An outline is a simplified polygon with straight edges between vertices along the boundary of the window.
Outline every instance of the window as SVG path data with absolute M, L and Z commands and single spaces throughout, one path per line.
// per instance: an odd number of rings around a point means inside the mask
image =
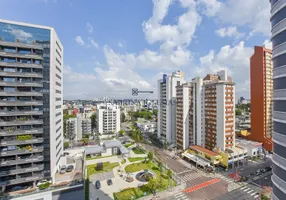
M 39 60 L 35 60 L 35 62 L 33 63 L 37 64 L 41 64 L 41 61 Z
M 278 78 L 273 80 L 273 85 L 274 87 L 273 88 L 274 90 L 279 89 L 286 89 L 286 77 L 281 77 L 283 78 Z
M 285 7 L 282 9 L 272 17 L 271 21 L 272 27 L 273 27 L 282 20 L 286 18 L 286 7 Z
M 56 131 L 57 134 L 61 129 L 61 127 L 59 127 Z
M 62 58 L 61 55 L 57 49 L 56 48 L 56 52 L 60 58 Z
M 4 68 L 3 71 L 6 72 L 16 72 L 16 69 L 14 68 Z
M 61 62 L 56 58 L 56 60 L 61 67 Z
M 60 73 L 61 71 L 61 70 L 57 65 L 56 68 Z
M 62 141 L 61 139 L 60 141 L 57 145 L 56 148 L 57 150 L 60 145 L 61 145 Z M 58 157 L 58 154 L 57 155 Z
M 60 90 L 56 90 L 56 93 L 61 94 L 61 91 Z
M 56 108 L 56 109 L 61 108 L 61 105 L 57 105 Z
M 16 88 L 10 87 L 4 87 L 4 92 L 16 92 Z
M 57 142 L 59 138 L 60 138 L 61 134 L 59 134 L 56 139 Z
M 56 101 L 61 101 L 61 98 L 56 98 Z
M 61 75 L 60 77 L 57 73 L 56 76 L 56 77 L 61 80 Z
M 58 42 L 56 40 L 56 44 L 60 51 L 62 51 L 62 50 Z
M 61 87 L 61 84 L 57 82 L 56 81 L 56 85 Z
M 16 60 L 12 58 L 4 58 L 3 61 L 6 62 L 16 62 Z
M 56 118 L 57 117 L 61 115 L 61 112 L 60 112 L 56 114 Z
M 57 121 L 56 124 L 57 126 L 61 121 L 61 119 Z

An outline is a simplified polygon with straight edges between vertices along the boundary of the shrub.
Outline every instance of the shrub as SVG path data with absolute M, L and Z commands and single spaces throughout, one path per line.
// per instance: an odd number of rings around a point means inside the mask
M 22 141 L 25 140 L 31 140 L 32 139 L 32 135 L 21 135 L 17 136 L 17 139 Z
M 41 190 L 48 188 L 50 185 L 50 183 L 48 182 L 45 183 L 40 185 L 37 187 Z

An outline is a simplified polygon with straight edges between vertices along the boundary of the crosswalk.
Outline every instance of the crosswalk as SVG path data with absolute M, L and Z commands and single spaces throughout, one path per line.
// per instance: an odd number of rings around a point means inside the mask
M 188 173 L 182 174 L 179 176 L 180 178 L 183 182 L 187 182 L 195 179 L 201 177 L 201 174 L 193 172 L 192 173 Z
M 255 199 L 257 199 L 259 196 L 260 195 L 256 193 L 258 192 L 246 186 L 243 187 L 241 187 L 240 190 L 244 192 L 242 193 L 247 193 L 248 194 Z
M 222 175 L 218 175 L 219 178 L 228 183 L 234 182 L 234 180 L 228 177 L 226 177 Z
M 183 192 L 179 192 L 181 193 L 178 193 L 174 195 L 173 194 L 174 199 L 179 200 L 189 200 L 189 199 L 185 193 Z

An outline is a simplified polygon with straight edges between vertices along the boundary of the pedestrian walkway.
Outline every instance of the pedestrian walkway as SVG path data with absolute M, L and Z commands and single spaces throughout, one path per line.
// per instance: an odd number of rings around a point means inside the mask
M 183 182 L 187 182 L 201 177 L 203 176 L 199 173 L 193 172 L 185 172 L 184 174 L 180 174 L 179 177 Z
M 178 200 L 189 200 L 189 199 L 185 193 L 183 192 L 179 192 L 181 193 L 178 193 L 174 195 L 173 194 L 173 199 Z
M 213 180 L 207 181 L 205 182 L 194 186 L 185 190 L 184 191 L 184 192 L 189 193 L 200 189 L 216 183 L 222 180 L 218 178 L 214 179 L 211 179 Z
M 247 193 L 248 194 L 255 199 L 259 197 L 259 194 L 256 193 L 258 192 L 246 186 L 243 187 L 240 188 L 240 189 L 243 193 Z

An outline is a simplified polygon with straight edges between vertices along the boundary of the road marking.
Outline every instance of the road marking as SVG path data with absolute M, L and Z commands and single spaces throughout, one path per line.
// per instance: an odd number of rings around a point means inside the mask
M 252 196 L 256 194 L 256 191 L 255 193 L 253 193 L 249 196 Z
M 260 196 L 258 195 L 254 196 L 255 199 Z
M 254 191 L 255 190 L 251 190 L 246 193 L 248 194 Z
M 240 190 L 244 189 L 248 186 L 244 186 L 240 188 Z
M 248 189 L 242 190 L 245 192 L 249 190 L 250 190 L 250 188 L 246 188 Z

